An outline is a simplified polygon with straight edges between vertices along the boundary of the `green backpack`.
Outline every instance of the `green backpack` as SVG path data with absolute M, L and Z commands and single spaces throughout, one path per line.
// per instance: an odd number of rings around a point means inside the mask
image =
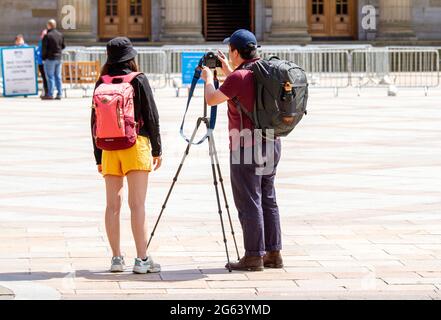
M 281 60 L 277 57 L 270 57 L 272 58 L 257 61 L 245 66 L 244 68 L 252 71 L 254 77 L 256 92 L 255 106 L 253 112 L 246 110 L 237 98 L 233 99 L 241 118 L 241 132 L 243 128 L 242 119 L 242 113 L 246 114 L 252 121 L 255 129 L 261 129 L 264 136 L 267 130 L 274 130 L 274 137 L 284 137 L 291 133 L 297 125 L 307 113 L 308 85 L 306 74 L 304 70 L 293 62 Z

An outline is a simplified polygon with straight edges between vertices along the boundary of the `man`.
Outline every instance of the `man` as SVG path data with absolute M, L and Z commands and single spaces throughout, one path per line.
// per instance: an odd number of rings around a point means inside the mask
M 44 100 L 52 100 L 54 93 L 54 87 L 57 87 L 57 94 L 56 99 L 60 100 L 62 95 L 62 83 L 61 68 L 62 64 L 61 60 L 62 56 L 62 50 L 65 49 L 64 36 L 56 29 L 57 25 L 55 20 L 52 19 L 47 22 L 47 33 L 44 37 L 42 43 L 42 57 L 44 66 L 44 70 L 48 83 L 48 91 L 46 95 L 41 98 Z
M 242 119 L 237 107 L 237 101 L 250 112 L 253 110 L 255 101 L 255 88 L 253 75 L 249 68 L 257 59 L 257 39 L 249 30 L 239 29 L 231 37 L 224 40 L 229 46 L 229 57 L 235 69 L 230 66 L 226 57 L 219 51 L 219 59 L 222 63 L 224 72 L 227 77 L 222 86 L 216 91 L 212 72 L 208 67 L 203 68 L 202 77 L 205 81 L 207 105 L 218 105 L 228 100 L 228 112 L 230 136 L 230 172 L 232 188 L 235 204 L 238 211 L 244 238 L 245 255 L 239 262 L 230 264 L 233 270 L 261 271 L 265 268 L 283 268 L 281 253 L 281 233 L 279 213 L 276 198 L 274 184 L 277 165 L 280 159 L 281 147 L 280 140 L 276 139 L 273 143 L 274 150 L 272 170 L 260 175 L 258 169 L 262 167 L 261 163 L 252 157 L 251 161 L 246 161 L 246 155 L 252 155 L 258 143 L 254 138 L 243 141 L 236 139 L 236 132 L 253 130 L 253 122 L 243 113 Z M 271 157 L 266 152 L 270 143 L 264 142 L 260 148 L 262 159 Z M 236 154 L 240 155 L 238 160 Z

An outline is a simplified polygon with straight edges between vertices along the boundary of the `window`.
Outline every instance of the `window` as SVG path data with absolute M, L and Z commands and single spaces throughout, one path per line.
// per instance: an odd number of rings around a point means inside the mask
M 324 0 L 313 0 L 312 3 L 312 14 L 315 15 L 323 15 L 324 13 Z
M 348 15 L 348 0 L 336 0 L 336 14 L 339 15 Z
M 130 15 L 133 16 L 142 16 L 142 0 L 130 0 Z
M 106 16 L 117 16 L 118 14 L 118 6 L 117 4 L 118 0 L 106 0 Z

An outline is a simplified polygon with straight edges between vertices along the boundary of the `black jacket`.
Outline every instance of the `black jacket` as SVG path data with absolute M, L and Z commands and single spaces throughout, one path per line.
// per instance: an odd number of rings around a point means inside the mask
M 147 78 L 144 74 L 139 74 L 131 83 L 135 93 L 134 99 L 135 115 L 135 121 L 139 122 L 140 117 L 142 117 L 143 125 L 140 129 L 139 135 L 144 136 L 149 138 L 152 146 L 152 155 L 155 157 L 160 156 L 162 152 L 160 131 L 159 116 L 157 108 L 149 82 Z M 117 65 L 109 69 L 109 75 L 113 76 L 129 74 L 131 71 L 125 63 L 121 65 Z M 102 150 L 97 148 L 92 131 L 92 136 L 95 158 L 97 165 L 101 164 Z M 92 108 L 91 121 L 91 128 L 93 131 L 93 124 L 95 120 L 95 110 Z M 102 82 L 99 80 L 96 84 L 95 88 L 97 88 Z
M 42 60 L 61 60 L 62 55 L 62 51 L 65 47 L 64 37 L 62 33 L 55 29 L 49 30 L 48 31 L 47 35 L 43 38 L 42 43 Z

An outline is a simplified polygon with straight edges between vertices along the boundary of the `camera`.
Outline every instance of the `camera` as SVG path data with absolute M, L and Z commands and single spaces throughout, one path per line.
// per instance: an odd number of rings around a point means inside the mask
M 213 52 L 209 51 L 211 52 L 207 52 L 201 59 L 199 63 L 200 68 L 201 67 L 205 67 L 205 66 L 211 69 L 220 68 L 222 68 L 222 63 L 219 59 L 217 55 Z

